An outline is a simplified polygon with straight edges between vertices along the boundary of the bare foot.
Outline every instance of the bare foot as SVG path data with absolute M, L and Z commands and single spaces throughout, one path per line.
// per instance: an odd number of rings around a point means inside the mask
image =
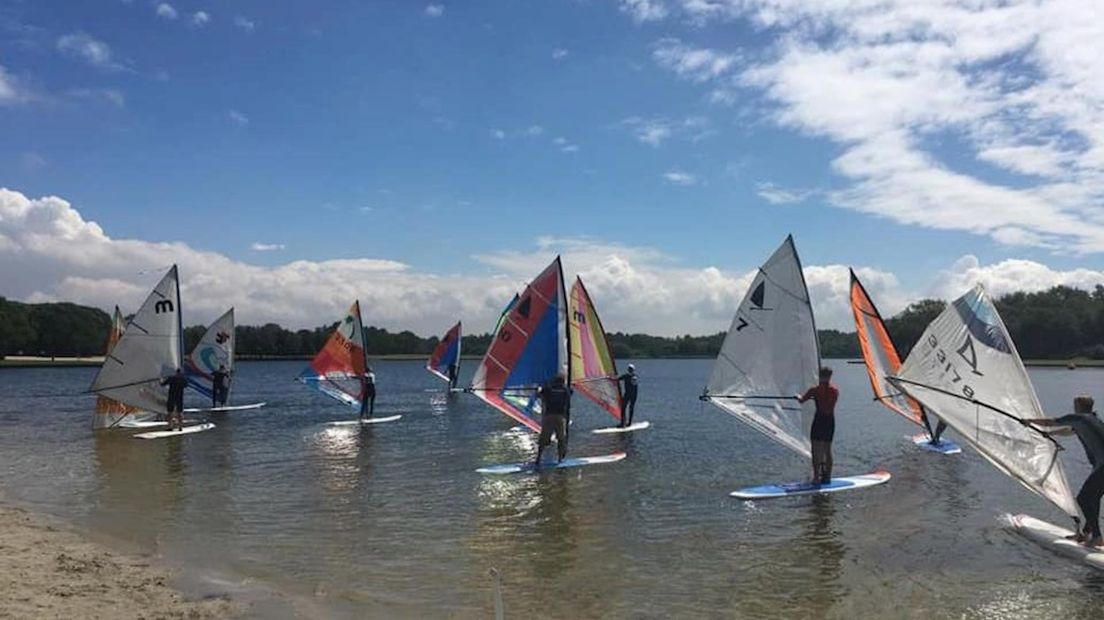
M 1088 547 L 1094 547 L 1096 548 L 1101 547 L 1104 542 L 1100 536 L 1096 536 L 1082 542 L 1081 544 Z

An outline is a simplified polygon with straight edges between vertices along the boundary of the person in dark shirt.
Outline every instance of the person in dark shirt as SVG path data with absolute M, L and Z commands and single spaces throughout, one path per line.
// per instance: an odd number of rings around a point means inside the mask
M 567 429 L 570 412 L 570 390 L 567 386 L 565 375 L 561 373 L 555 376 L 545 385 L 538 389 L 538 395 L 542 404 L 541 429 L 538 442 L 538 448 L 534 466 L 540 468 L 544 449 L 551 443 L 551 438 L 554 433 L 558 443 L 558 463 L 566 457 L 567 449 Z
M 370 367 L 366 367 L 366 372 L 361 378 L 361 405 L 359 415 L 361 419 L 374 417 L 374 403 L 376 396 L 375 374 Z
M 212 407 L 216 407 L 225 405 L 228 394 L 228 384 L 229 374 L 224 365 L 220 364 L 219 368 L 212 373 Z
M 178 368 L 175 373 L 162 379 L 161 386 L 168 386 L 167 413 L 170 430 L 182 430 L 182 416 L 184 392 L 187 385 L 187 380 L 182 369 Z
M 453 362 L 448 365 L 447 369 L 447 373 L 449 385 L 449 389 L 451 390 L 456 388 L 458 380 L 458 367 L 456 362 Z
M 1102 540 L 1099 517 L 1101 499 L 1104 495 L 1104 424 L 1096 415 L 1093 409 L 1094 401 L 1089 395 L 1079 395 L 1074 400 L 1074 413 L 1055 418 L 1023 419 L 1022 424 L 1054 428 L 1051 434 L 1075 434 L 1081 442 L 1092 469 L 1078 493 L 1076 498 L 1085 520 L 1081 531 L 1069 538 L 1088 546 L 1101 546 Z
M 804 394 L 795 396 L 799 403 L 803 403 L 811 399 L 815 401 L 816 411 L 810 432 L 813 476 L 812 482 L 823 485 L 830 484 L 833 464 L 831 449 L 835 429 L 834 410 L 839 394 L 838 389 L 830 383 L 833 372 L 829 367 L 822 367 L 819 372 L 819 383 L 807 390 Z
M 617 378 L 623 385 L 621 411 L 621 421 L 620 426 L 623 428 L 631 425 L 634 414 L 638 391 L 638 376 L 635 371 L 635 366 L 629 363 L 626 369 L 628 371 Z

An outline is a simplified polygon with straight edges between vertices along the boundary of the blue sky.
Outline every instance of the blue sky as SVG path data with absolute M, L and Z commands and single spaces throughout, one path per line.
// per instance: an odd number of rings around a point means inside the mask
M 732 288 L 789 233 L 794 233 L 806 265 L 857 265 L 884 279 L 891 307 L 946 288 L 946 273 L 964 256 L 975 257 L 979 275 L 1013 282 L 1008 260 L 1030 261 L 1039 276 L 1027 285 L 1093 284 L 1104 243 L 1099 116 L 1087 111 L 1104 98 L 1091 58 L 1104 56 L 1093 24 L 1071 32 L 1060 20 L 1077 5 L 1045 9 L 1014 1 L 1003 8 L 965 10 L 954 2 L 890 3 L 874 11 L 861 2 L 818 11 L 801 2 L 699 0 L 516 2 L 150 2 L 146 0 L 70 2 L 8 0 L 0 5 L 0 185 L 31 201 L 55 195 L 114 240 L 174 242 L 248 266 L 275 270 L 299 260 L 321 265 L 339 258 L 392 261 L 423 276 L 526 277 L 501 258 L 581 251 L 578 273 L 602 267 L 613 255 L 652 275 L 720 268 Z M 0 282 L 0 293 L 27 298 L 89 298 L 64 282 L 89 266 L 60 265 L 54 283 Z M 716 321 L 705 315 L 671 329 L 710 330 Z M 627 325 L 657 328 L 627 307 L 621 312 Z M 1053 92 L 1074 93 L 1070 105 L 1058 106 Z M 1090 48 L 1079 54 L 1057 53 L 1064 44 Z M 111 273 L 140 289 L 141 279 Z M 426 316 L 425 329 L 444 316 Z

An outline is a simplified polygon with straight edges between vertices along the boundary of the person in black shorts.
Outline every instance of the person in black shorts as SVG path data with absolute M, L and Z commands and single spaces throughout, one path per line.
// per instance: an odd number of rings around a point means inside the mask
M 538 389 L 538 395 L 541 400 L 541 429 L 538 442 L 538 448 L 534 466 L 540 468 L 544 449 L 549 445 L 554 433 L 558 443 L 558 462 L 566 458 L 567 448 L 567 430 L 570 413 L 570 390 L 566 385 L 565 374 L 559 373 L 546 384 Z
M 169 387 L 166 409 L 170 430 L 182 430 L 182 416 L 184 391 L 187 385 L 187 379 L 184 374 L 182 369 L 178 368 L 175 373 L 162 379 L 160 385 Z
M 374 417 L 374 403 L 376 396 L 375 374 L 370 367 L 366 367 L 366 372 L 361 378 L 361 406 L 359 416 L 361 419 Z
M 633 364 L 628 364 L 626 373 L 618 377 L 618 380 L 623 383 L 623 389 L 621 409 L 621 421 L 620 426 L 623 428 L 632 424 L 638 392 L 638 377 Z
M 794 396 L 800 404 L 812 399 L 816 404 L 816 411 L 810 433 L 813 475 L 812 482 L 818 484 L 830 484 L 833 462 L 831 447 L 834 437 L 835 425 L 834 412 L 839 394 L 838 390 L 831 382 L 833 371 L 827 367 L 822 367 L 819 372 L 819 383 L 807 390 L 803 395 Z

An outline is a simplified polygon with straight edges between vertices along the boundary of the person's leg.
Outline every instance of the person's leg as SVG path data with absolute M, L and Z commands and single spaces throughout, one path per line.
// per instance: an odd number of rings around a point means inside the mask
M 548 416 L 543 416 L 542 419 L 541 430 L 538 439 L 538 447 L 534 465 L 538 467 L 540 466 L 544 449 L 550 443 L 552 431 L 553 433 L 552 423 Z
M 630 400 L 629 404 L 628 413 L 628 425 L 632 426 L 635 411 L 636 395 L 634 394 Z
M 629 399 L 627 398 L 623 398 L 621 404 L 621 418 L 619 426 L 623 428 L 623 427 L 627 426 Z
M 822 450 L 822 483 L 826 484 L 831 482 L 833 465 L 832 448 L 832 441 L 825 441 Z
M 1101 531 L 1099 522 L 1101 497 L 1104 493 L 1104 466 L 1095 468 L 1087 478 L 1077 496 L 1077 500 L 1085 519 L 1084 530 L 1090 543 L 1099 544 L 1101 537 Z
M 941 436 L 948 426 L 941 420 L 940 420 L 937 425 L 932 438 L 932 444 L 939 444 Z
M 812 476 L 811 480 L 815 483 L 819 482 L 820 478 L 821 462 L 822 460 L 820 452 L 821 442 L 815 440 L 811 442 L 811 450 Z
M 558 456 L 560 462 L 566 458 L 567 450 L 567 443 L 568 439 L 567 434 L 567 416 L 556 416 L 557 420 L 554 425 L 555 427 L 558 445 Z
M 374 403 L 376 396 L 373 390 L 369 398 L 369 406 L 368 417 L 371 418 L 374 416 Z

